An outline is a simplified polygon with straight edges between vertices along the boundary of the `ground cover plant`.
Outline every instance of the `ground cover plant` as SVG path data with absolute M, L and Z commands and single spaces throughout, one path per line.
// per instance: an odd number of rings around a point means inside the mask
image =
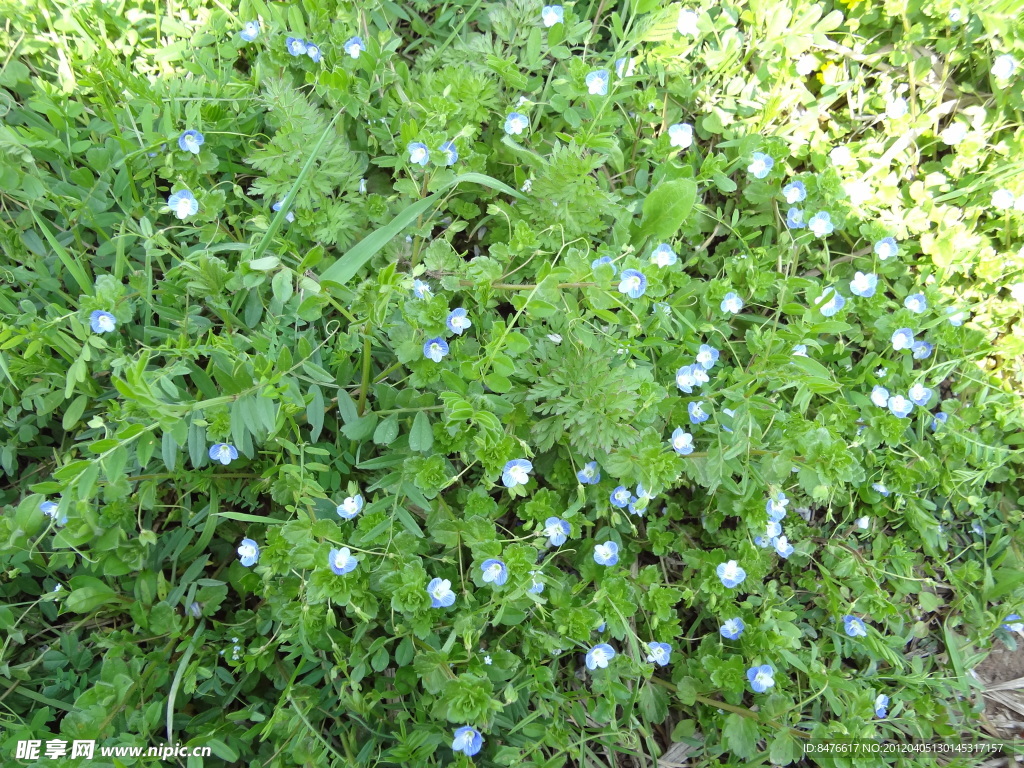
M 670 747 L 695 766 L 975 764 L 1015 748 L 987 725 L 973 668 L 995 644 L 1014 646 L 1024 594 L 1021 564 L 1024 217 L 1024 47 L 1015 2 L 667 3 L 645 0 L 389 2 L 101 2 L 0 4 L 0 276 L 2 658 L 0 680 L 3 764 L 139 765 L 147 758 L 100 755 L 99 746 L 208 745 L 213 755 L 168 758 L 180 766 L 654 766 Z M 835 754 L 806 747 L 850 739 L 876 744 L 969 743 L 995 752 Z M 15 759 L 18 742 L 58 743 L 35 758 Z M 91 760 L 59 751 L 78 739 L 98 744 Z

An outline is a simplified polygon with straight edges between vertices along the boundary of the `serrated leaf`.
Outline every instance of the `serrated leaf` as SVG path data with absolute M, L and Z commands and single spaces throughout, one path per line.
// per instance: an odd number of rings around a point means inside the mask
M 753 757 L 756 752 L 756 745 L 759 738 L 759 732 L 756 724 L 752 719 L 733 713 L 727 716 L 723 732 L 723 739 L 727 747 L 733 754 L 742 759 Z

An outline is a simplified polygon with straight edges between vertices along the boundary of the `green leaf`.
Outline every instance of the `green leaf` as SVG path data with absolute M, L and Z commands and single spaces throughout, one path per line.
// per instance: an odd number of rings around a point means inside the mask
M 772 742 L 769 751 L 769 758 L 772 764 L 785 766 L 799 761 L 803 755 L 803 749 L 788 729 L 784 728 Z
M 101 606 L 117 600 L 118 596 L 114 590 L 103 582 L 96 578 L 88 576 L 75 576 L 69 581 L 72 589 L 64 601 L 64 605 L 67 610 L 77 613 L 88 613 Z
M 434 437 L 429 418 L 425 412 L 419 411 L 414 419 L 409 437 L 409 446 L 413 451 L 422 452 L 426 452 L 430 450 L 433 444 Z
M 306 409 L 307 421 L 310 428 L 310 441 L 315 442 L 318 440 L 323 428 L 325 409 L 325 401 L 320 387 L 316 385 L 311 385 L 309 389 L 311 396 L 311 400 Z
M 373 434 L 373 442 L 379 445 L 388 445 L 394 441 L 397 437 L 399 432 L 398 418 L 395 414 L 391 414 L 381 422 L 376 428 Z
M 643 204 L 640 231 L 641 236 L 652 236 L 657 239 L 666 240 L 674 236 L 689 215 L 696 200 L 697 190 L 696 182 L 689 179 L 675 179 L 660 184 L 648 195 Z
M 659 686 L 649 683 L 641 689 L 639 700 L 641 711 L 646 719 L 654 723 L 660 723 L 667 719 L 669 699 L 667 692 Z
M 723 738 L 726 745 L 737 757 L 743 759 L 752 757 L 756 752 L 756 746 L 759 736 L 757 725 L 752 719 L 744 717 L 733 712 L 727 717 L 723 731 Z

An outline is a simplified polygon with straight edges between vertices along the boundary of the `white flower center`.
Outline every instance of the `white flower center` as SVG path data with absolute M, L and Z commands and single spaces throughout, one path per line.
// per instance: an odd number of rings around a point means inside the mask
M 768 673 L 761 671 L 756 674 L 755 680 L 759 685 L 763 687 L 767 687 L 773 684 L 773 677 Z
M 179 218 L 184 218 L 192 213 L 191 200 L 183 197 L 178 200 L 176 207 L 176 211 Z

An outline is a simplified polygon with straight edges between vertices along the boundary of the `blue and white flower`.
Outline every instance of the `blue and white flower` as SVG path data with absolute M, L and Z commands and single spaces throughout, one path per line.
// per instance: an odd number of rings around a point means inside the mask
M 330 550 L 328 559 L 330 567 L 334 574 L 339 575 L 344 575 L 353 571 L 358 565 L 358 559 L 354 557 L 348 547 L 341 547 L 343 548 Z
M 429 160 L 429 149 L 423 142 L 412 142 L 406 147 L 409 154 L 409 162 L 421 166 L 426 166 Z
M 598 668 L 607 668 L 610 661 L 616 654 L 615 650 L 611 646 L 606 643 L 602 643 L 595 646 L 587 653 L 585 662 L 588 669 L 593 671 Z
M 891 335 L 891 342 L 894 350 L 899 351 L 911 348 L 915 341 L 914 335 L 912 329 L 908 328 L 899 328 Z
M 697 25 L 698 19 L 698 14 L 692 10 L 683 8 L 679 12 L 677 22 L 677 30 L 682 36 L 693 37 L 700 35 Z
M 915 406 L 911 401 L 898 394 L 889 398 L 888 403 L 889 410 L 896 416 L 900 418 L 904 418 L 908 416 Z
M 64 525 L 69 521 L 66 513 L 62 514 L 58 517 L 59 504 L 51 501 L 45 501 L 40 504 L 39 509 L 45 515 L 52 518 L 57 525 Z
M 912 385 L 908 393 L 908 398 L 917 406 L 925 407 L 930 400 L 933 394 L 933 390 L 924 386 L 919 382 Z
M 445 157 L 445 161 L 442 165 L 450 166 L 457 162 L 459 156 L 457 150 L 453 141 L 449 140 L 440 145 L 439 150 Z
M 618 78 L 634 76 L 635 72 L 636 59 L 632 57 L 627 58 L 623 57 L 616 60 L 615 65 L 615 70 Z
M 545 586 L 542 580 L 540 579 L 541 571 L 535 570 L 530 571 L 531 581 L 531 585 L 526 592 L 536 594 L 541 594 L 543 591 Z
M 652 252 L 650 259 L 651 263 L 659 267 L 665 267 L 673 265 L 678 261 L 677 255 L 668 244 L 662 243 Z
M 886 101 L 885 112 L 887 117 L 894 120 L 900 119 L 907 114 L 909 108 L 906 99 L 899 97 L 891 98 Z
M 805 185 L 801 181 L 797 180 L 790 183 L 782 188 L 782 194 L 787 204 L 791 205 L 805 200 L 807 196 Z
M 653 641 L 648 643 L 649 652 L 646 658 L 647 663 L 654 663 L 660 666 L 665 666 L 669 664 L 671 652 L 671 645 L 661 642 Z
M 807 227 L 815 236 L 820 238 L 832 233 L 834 230 L 834 226 L 831 221 L 830 214 L 825 211 L 814 214 L 808 222 Z
M 483 741 L 482 736 L 478 731 L 469 726 L 464 726 L 454 730 L 453 735 L 454 736 L 451 747 L 454 752 L 461 752 L 470 757 L 474 756 L 481 750 Z
M 114 332 L 116 325 L 116 319 L 113 314 L 100 310 L 94 310 L 90 315 L 90 327 L 93 332 L 98 333 L 105 333 Z
M 998 189 L 992 193 L 991 202 L 992 207 L 997 210 L 1007 210 L 1013 207 L 1015 203 L 1015 198 L 1012 192 L 1006 189 Z
M 610 495 L 610 502 L 614 507 L 621 508 L 627 507 L 632 498 L 630 490 L 624 486 L 620 485 L 613 490 Z
M 336 508 L 336 513 L 345 520 L 350 520 L 356 517 L 362 510 L 364 506 L 364 500 L 360 493 L 355 495 L 347 497 Z
M 777 554 L 786 560 L 794 552 L 794 548 L 788 541 L 787 536 L 780 536 L 772 539 L 772 544 Z
M 693 142 L 693 129 L 691 125 L 687 123 L 676 123 L 668 127 L 668 134 L 670 138 L 670 146 L 681 149 L 685 149 L 691 146 Z
M 237 550 L 238 555 L 241 563 L 244 567 L 250 567 L 258 562 L 260 551 L 258 544 L 253 540 L 249 538 L 243 538 Z
M 792 355 L 797 356 L 808 357 L 806 344 L 798 344 L 793 347 L 792 351 Z
M 758 693 L 762 692 L 775 685 L 774 676 L 774 669 L 769 665 L 762 665 L 752 667 L 747 670 L 747 677 L 753 690 Z
M 694 449 L 692 435 L 681 428 L 677 427 L 672 434 L 671 442 L 674 450 L 680 455 L 684 456 L 693 453 Z
M 1018 63 L 1012 55 L 1008 54 L 1003 54 L 995 58 L 991 70 L 992 77 L 998 80 L 1006 80 L 1013 76 L 1017 69 Z
M 899 247 L 893 237 L 886 237 L 881 239 L 874 244 L 874 253 L 883 261 L 896 256 L 899 252 Z
M 828 287 L 816 301 L 820 303 L 819 310 L 824 317 L 831 317 L 838 313 L 845 305 L 846 299 L 832 287 Z
M 596 270 L 601 264 L 607 264 L 611 266 L 614 275 L 617 274 L 617 268 L 613 262 L 612 258 L 609 256 L 604 256 L 592 261 L 591 268 Z
M 517 112 L 512 112 L 507 117 L 504 125 L 504 129 L 507 134 L 514 135 L 521 135 L 523 131 L 529 128 L 529 119 L 524 115 Z
M 735 314 L 739 313 L 742 309 L 744 305 L 743 299 L 734 292 L 729 292 L 724 297 L 720 305 L 720 310 L 724 312 Z
M 703 401 L 689 403 L 687 407 L 690 420 L 692 424 L 699 424 L 708 420 L 709 416 L 702 408 Z
M 467 310 L 463 308 L 456 308 L 450 312 L 446 321 L 447 327 L 454 333 L 460 335 L 473 325 L 467 314 Z
M 904 302 L 904 306 L 911 311 L 915 313 L 924 313 L 927 309 L 927 304 L 926 297 L 921 293 L 911 295 L 907 296 Z
M 879 385 L 875 385 L 872 390 L 870 397 L 872 403 L 881 408 L 887 407 L 890 394 L 887 389 Z
M 955 327 L 960 327 L 966 319 L 966 313 L 962 310 L 952 307 L 945 309 L 948 316 L 948 320 L 951 325 Z
M 807 225 L 803 220 L 804 213 L 802 210 L 792 207 L 788 210 L 786 223 L 788 228 L 793 229 L 801 229 L 806 227 Z
M 887 714 L 887 708 L 890 702 L 890 698 L 884 694 L 880 694 L 875 698 L 874 705 L 874 712 L 876 717 L 880 719 L 886 718 Z
M 752 175 L 756 178 L 761 179 L 765 178 L 769 173 L 774 164 L 773 158 L 765 153 L 757 152 L 753 152 L 752 161 L 747 170 Z
M 1005 622 L 1001 625 L 1004 630 L 1015 632 L 1024 632 L 1024 621 L 1021 620 L 1021 616 L 1015 613 L 1011 613 L 1006 617 Z
M 490 583 L 501 586 L 507 582 L 508 574 L 507 568 L 503 562 L 498 559 L 491 558 L 486 560 L 481 564 L 482 580 L 486 583 Z
M 286 39 L 286 46 L 289 53 L 295 57 L 305 55 L 307 51 L 307 44 L 302 38 L 288 37 Z
M 423 348 L 424 356 L 438 364 L 449 351 L 449 346 L 445 340 L 439 337 L 425 341 Z
M 543 25 L 548 28 L 560 23 L 564 23 L 564 8 L 560 5 L 543 6 L 541 16 Z
M 766 511 L 770 520 L 779 521 L 785 517 L 787 512 L 786 508 L 790 502 L 788 498 L 784 492 L 780 491 L 773 496 L 770 496 L 766 502 Z
M 198 202 L 192 192 L 186 189 L 175 192 L 170 195 L 167 200 L 167 204 L 178 219 L 183 220 L 188 217 L 197 213 L 199 209 Z
M 878 277 L 873 273 L 865 273 L 857 271 L 850 283 L 850 290 L 854 295 L 866 298 L 872 297 L 875 293 L 878 281 Z
M 736 560 L 731 560 L 727 562 L 719 564 L 716 569 L 716 573 L 723 585 L 728 588 L 735 588 L 745 580 L 746 576 L 745 570 L 739 566 Z
M 510 488 L 527 484 L 529 481 L 529 474 L 533 468 L 532 463 L 526 459 L 515 459 L 507 462 L 503 469 L 501 478 L 504 486 Z
M 577 478 L 580 483 L 585 485 L 590 484 L 596 484 L 600 482 L 601 476 L 598 465 L 596 461 L 590 461 L 584 465 L 584 467 L 577 472 Z
M 719 350 L 706 344 L 701 344 L 696 357 L 696 361 L 705 371 L 709 370 L 715 365 L 719 358 L 720 354 Z
M 238 458 L 238 451 L 233 445 L 224 443 L 216 443 L 209 450 L 209 456 L 211 460 L 219 462 L 223 465 L 227 465 Z
M 560 546 L 565 543 L 571 533 L 571 529 L 568 522 L 558 517 L 548 517 L 545 522 L 545 527 L 542 534 L 547 537 L 550 546 L 555 547 Z
M 931 424 L 931 430 L 935 432 L 943 425 L 947 423 L 948 419 L 948 414 L 944 412 L 939 412 L 934 415 Z
M 245 42 L 252 42 L 259 36 L 260 30 L 260 25 L 258 21 L 249 21 L 244 24 L 240 36 Z
M 866 626 L 862 620 L 852 615 L 846 615 L 842 617 L 844 625 L 844 629 L 847 635 L 851 637 L 866 637 L 868 634 Z
M 731 640 L 738 639 L 742 634 L 745 628 L 744 622 L 739 618 L 733 618 L 725 621 L 719 630 L 721 635 L 725 638 Z
M 365 50 L 365 46 L 360 36 L 353 36 L 344 43 L 343 48 L 344 52 L 352 58 L 354 59 L 358 58 L 361 52 Z
M 178 142 L 181 150 L 195 154 L 199 154 L 201 145 L 205 142 L 203 134 L 195 130 L 186 130 L 180 136 Z
M 885 484 L 879 482 L 872 484 L 872 489 L 874 490 L 883 496 L 886 497 L 890 496 L 891 492 L 890 492 Z
M 609 566 L 617 564 L 618 560 L 618 544 L 612 540 L 604 543 L 596 545 L 593 554 L 594 561 L 600 565 Z
M 285 215 L 284 219 L 290 223 L 294 222 L 295 218 L 294 213 L 289 210 Z M 281 210 L 284 201 L 278 201 L 272 205 L 272 209 L 276 212 Z
M 426 282 L 416 279 L 413 283 L 412 289 L 415 297 L 419 299 L 428 298 L 432 297 L 432 290 Z
M 585 81 L 590 95 L 606 95 L 608 91 L 609 77 L 609 73 L 606 69 L 593 70 L 585 76 Z
M 925 341 L 915 341 L 911 346 L 912 355 L 913 359 L 925 359 L 929 357 L 934 349 L 933 345 Z
M 645 293 L 647 283 L 647 279 L 640 271 L 633 269 L 623 270 L 622 279 L 618 287 L 619 292 L 627 295 L 633 299 L 637 299 Z
M 428 584 L 426 589 L 431 598 L 433 608 L 449 607 L 455 602 L 455 595 L 451 588 L 451 581 L 447 579 L 434 578 Z
M 320 47 L 311 42 L 307 44 L 306 51 L 306 55 L 315 63 L 320 63 L 322 56 Z

